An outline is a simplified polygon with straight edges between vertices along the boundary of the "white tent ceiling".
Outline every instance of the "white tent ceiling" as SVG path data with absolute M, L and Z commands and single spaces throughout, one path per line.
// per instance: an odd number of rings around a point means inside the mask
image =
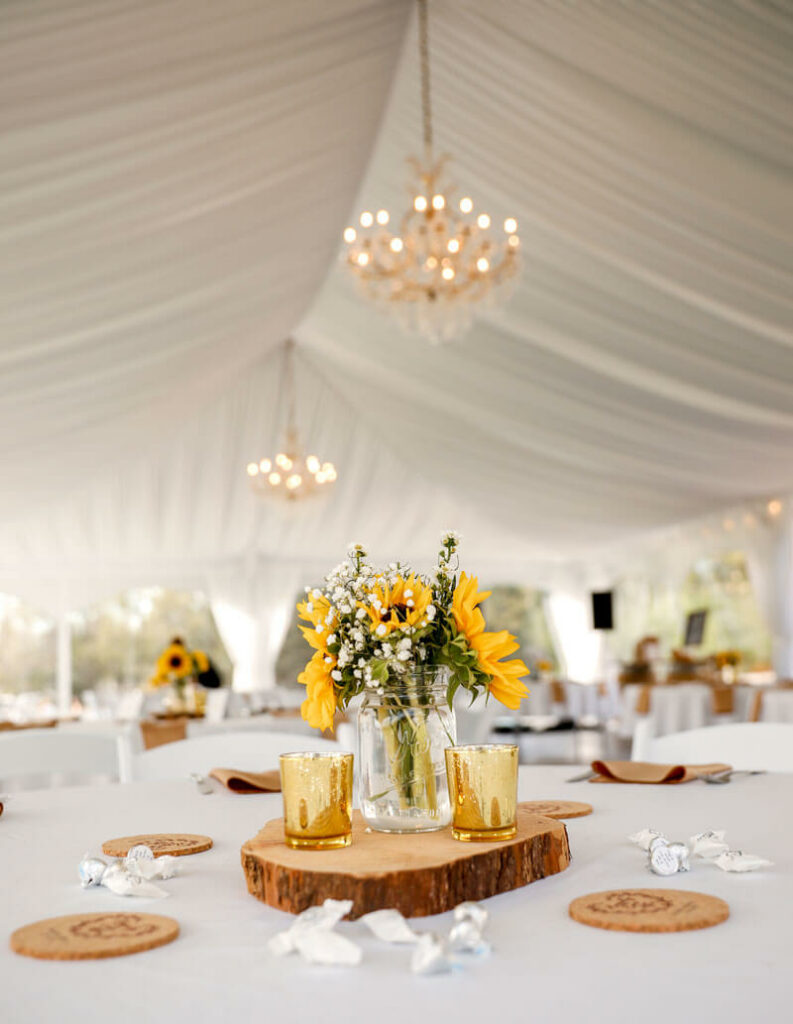
M 0 39 L 4 102 L 0 107 L 0 368 L 0 587 L 59 604 L 129 583 L 192 580 L 255 557 L 314 573 L 355 536 L 385 555 L 431 559 L 437 530 L 455 525 L 466 534 L 466 562 L 523 576 L 729 504 L 793 490 L 792 170 L 793 8 L 757 0 L 431 2 L 431 39 L 436 135 L 461 186 L 495 217 L 517 216 L 524 245 L 524 271 L 510 304 L 490 310 L 460 343 L 437 349 L 404 334 L 360 301 L 334 260 L 341 229 L 356 208 L 405 203 L 405 157 L 419 148 L 417 68 L 410 0 L 230 0 L 219 6 L 180 0 L 31 0 L 3 6 Z M 339 465 L 340 480 L 332 500 L 291 517 L 250 495 L 243 466 L 277 445 L 278 344 L 291 332 L 299 340 L 299 409 L 306 439 Z

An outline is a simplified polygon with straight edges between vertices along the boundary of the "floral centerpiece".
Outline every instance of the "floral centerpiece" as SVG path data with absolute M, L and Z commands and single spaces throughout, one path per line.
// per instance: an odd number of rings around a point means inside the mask
M 443 748 L 455 742 L 453 702 L 458 691 L 467 691 L 471 701 L 492 696 L 513 710 L 529 692 L 521 680 L 530 673 L 522 659 L 508 659 L 520 646 L 508 631 L 488 632 L 480 606 L 490 592 L 479 591 L 477 578 L 458 572 L 458 535 L 444 534 L 437 564 L 430 575 L 421 575 L 400 562 L 374 569 L 360 544 L 350 547 L 347 559 L 326 576 L 323 588 L 306 588 L 306 599 L 298 604 L 299 617 L 309 624 L 300 627 L 314 654 L 298 679 L 308 690 L 301 709 L 304 719 L 317 729 L 332 730 L 336 710 L 346 708 L 354 697 L 365 697 L 359 714 L 359 769 L 364 817 L 376 828 L 400 831 L 439 828 L 449 821 Z
M 198 712 L 200 702 L 195 687 L 201 676 L 212 671 L 209 657 L 202 651 L 188 649 L 181 637 L 175 637 L 160 655 L 157 660 L 154 673 L 147 684 L 154 689 L 170 686 L 174 692 L 176 708 L 174 710 Z M 187 699 L 192 695 L 192 700 Z

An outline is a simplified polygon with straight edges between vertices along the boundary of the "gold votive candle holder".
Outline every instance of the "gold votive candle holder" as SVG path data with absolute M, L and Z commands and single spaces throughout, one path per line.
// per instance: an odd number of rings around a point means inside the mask
M 293 752 L 280 755 L 280 770 L 284 816 L 285 845 L 299 849 L 331 849 L 350 845 L 353 783 L 353 753 L 340 753 Z
M 452 810 L 452 833 L 455 839 L 462 841 L 499 841 L 514 838 L 517 832 L 516 816 L 517 810 L 518 746 L 510 744 L 483 744 L 448 747 L 445 752 L 449 793 Z

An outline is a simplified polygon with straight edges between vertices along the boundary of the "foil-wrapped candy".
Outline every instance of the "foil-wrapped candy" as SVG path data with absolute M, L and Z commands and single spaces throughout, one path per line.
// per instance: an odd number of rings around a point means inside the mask
M 453 965 L 447 951 L 446 946 L 442 939 L 434 933 L 424 933 L 420 937 L 411 957 L 411 969 L 413 973 L 428 975 L 448 972 L 452 969 Z
M 670 876 L 680 872 L 689 871 L 689 864 L 688 849 L 685 844 L 677 842 L 670 843 L 662 837 L 657 837 L 652 841 L 649 853 L 649 867 L 652 872 L 661 876 Z
M 129 853 L 123 861 L 115 860 L 109 863 L 103 859 L 86 854 L 78 865 L 78 873 L 82 887 L 104 886 L 117 895 L 150 898 L 162 898 L 168 895 L 166 891 L 151 883 L 154 878 L 170 878 L 175 874 L 176 868 L 172 863 L 162 864 L 140 852 L 132 858 Z M 173 857 L 163 858 L 159 861 L 176 861 Z M 132 848 L 141 851 L 144 847 Z M 144 848 L 151 854 L 149 847 Z
M 147 898 L 163 898 L 169 895 L 165 890 L 145 879 L 135 875 L 128 871 L 123 862 L 117 861 L 107 867 L 102 877 L 100 884 L 117 895 L 124 896 L 135 896 Z
M 359 920 L 380 940 L 397 944 L 408 944 L 417 943 L 420 937 L 410 926 L 402 914 L 397 909 L 383 909 L 363 915 Z
M 689 845 L 692 855 L 705 859 L 713 859 L 729 850 L 729 846 L 725 839 L 726 834 L 725 830 L 708 830 L 692 836 L 689 840 Z
M 86 888 L 100 885 L 103 877 L 108 865 L 106 861 L 101 858 L 93 857 L 86 853 L 78 866 L 78 873 L 82 887 Z
M 471 901 L 467 901 L 458 905 L 453 912 L 454 922 L 449 934 L 448 947 L 453 952 L 463 952 L 484 955 L 491 951 L 490 943 L 484 938 L 483 932 L 489 915 L 487 910 L 479 904 Z
M 653 840 L 659 838 L 664 838 L 661 832 L 653 829 L 646 828 L 629 836 L 628 839 L 647 853 Z
M 727 850 L 714 859 L 714 863 L 721 869 L 728 872 L 746 872 L 772 866 L 773 862 L 752 854 L 746 854 L 741 851 Z
M 272 937 L 268 943 L 268 950 L 275 955 L 282 956 L 297 952 L 309 963 L 331 965 L 357 966 L 362 960 L 361 948 L 334 930 L 335 926 L 352 908 L 352 901 L 326 899 L 322 905 L 309 908 L 298 916 L 289 929 Z

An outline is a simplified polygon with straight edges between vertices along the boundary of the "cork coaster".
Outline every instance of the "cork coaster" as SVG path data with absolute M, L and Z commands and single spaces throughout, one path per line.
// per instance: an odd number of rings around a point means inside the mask
M 113 839 L 103 843 L 102 850 L 107 856 L 124 857 L 132 846 L 143 844 L 151 848 L 155 857 L 166 855 L 179 856 L 194 854 L 208 850 L 212 847 L 213 841 L 210 837 L 202 835 L 167 833 L 165 834 L 144 834 Z
M 569 907 L 569 915 L 578 922 L 603 929 L 634 932 L 674 932 L 711 927 L 725 921 L 729 915 L 729 905 L 719 898 L 697 892 L 669 889 L 625 889 L 592 893 L 573 900 Z
M 521 802 L 520 806 L 534 813 L 554 819 L 575 818 L 586 816 L 592 813 L 593 809 L 592 805 L 583 802 L 560 800 L 548 800 L 546 801 L 535 801 Z
M 78 960 L 110 958 L 149 950 L 173 941 L 179 934 L 179 922 L 167 917 L 142 913 L 85 913 L 46 919 L 18 929 L 11 935 L 10 944 L 12 951 L 22 955 L 49 960 Z

